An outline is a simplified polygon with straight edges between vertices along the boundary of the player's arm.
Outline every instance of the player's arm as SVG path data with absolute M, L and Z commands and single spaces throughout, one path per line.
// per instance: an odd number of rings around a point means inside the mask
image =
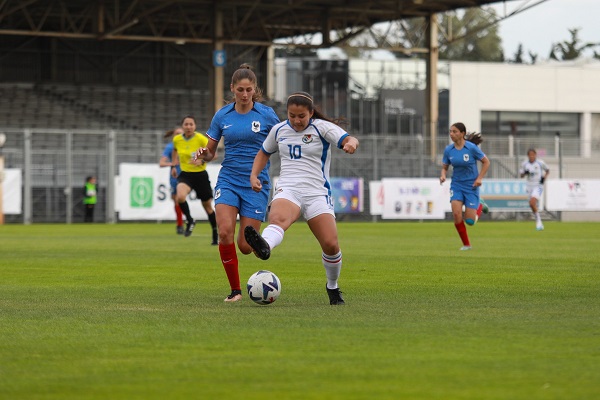
M 172 164 L 168 158 L 168 157 L 162 155 L 159 161 L 159 166 L 162 167 L 168 167 L 172 166 Z
M 352 136 L 348 136 L 342 141 L 341 146 L 342 150 L 346 152 L 347 153 L 352 154 L 357 150 L 359 143 L 358 139 Z
M 490 162 L 486 155 L 485 157 L 480 160 L 482 164 L 482 167 L 479 174 L 476 179 L 473 185 L 473 187 L 478 187 L 482 185 L 482 181 L 486 174 L 489 168 L 490 164 Z
M 196 159 L 202 160 L 208 162 L 212 160 L 216 157 L 217 153 L 218 142 L 208 137 L 208 142 L 206 146 L 199 148 L 196 152 Z
M 449 166 L 448 164 L 442 164 L 442 166 L 440 178 L 440 184 L 442 184 L 446 181 L 446 177 Z
M 268 154 L 261 148 L 255 157 L 250 176 L 250 182 L 253 190 L 259 193 L 262 189 L 262 183 L 258 177 L 261 171 L 265 168 L 270 157 L 270 155 Z
M 544 175 L 541 177 L 540 182 L 541 184 L 545 184 L 544 183 L 549 174 L 550 170 L 546 167 Z

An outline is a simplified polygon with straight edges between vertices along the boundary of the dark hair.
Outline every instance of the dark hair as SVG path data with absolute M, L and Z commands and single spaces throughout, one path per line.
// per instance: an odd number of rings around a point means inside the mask
M 185 119 L 189 118 L 193 120 L 195 124 L 197 124 L 196 119 L 193 115 L 187 115 L 182 118 L 181 122 L 182 126 L 184 121 L 185 121 Z
M 174 134 L 177 129 L 182 129 L 180 128 L 182 127 L 178 126 L 165 132 L 163 138 L 168 138 L 174 135 Z
M 91 180 L 92 178 L 93 180 L 94 176 L 87 176 L 86 178 L 86 182 L 92 181 Z
M 463 122 L 458 122 L 451 125 L 452 126 L 456 127 L 461 133 L 466 134 L 466 127 Z
M 255 90 L 252 99 L 255 103 L 262 100 L 262 90 L 258 86 L 257 82 L 257 78 L 255 74 L 252 70 L 249 64 L 244 63 L 233 73 L 231 81 L 231 85 L 234 86 L 241 80 L 246 79 L 255 85 Z
M 344 124 L 343 118 L 333 118 L 329 117 L 323 113 L 317 108 L 315 106 L 313 97 L 309 93 L 300 91 L 299 92 L 295 92 L 290 95 L 287 100 L 286 108 L 293 104 L 294 105 L 302 106 L 306 107 L 309 111 L 313 113 L 313 118 L 325 120 L 333 123 L 337 125 Z
M 534 152 L 532 153 L 537 154 L 536 150 L 533 148 L 529 148 L 527 152 L 528 155 L 530 152 Z
M 466 140 L 477 145 L 481 144 L 484 141 L 480 132 L 470 132 L 465 135 L 465 140 Z

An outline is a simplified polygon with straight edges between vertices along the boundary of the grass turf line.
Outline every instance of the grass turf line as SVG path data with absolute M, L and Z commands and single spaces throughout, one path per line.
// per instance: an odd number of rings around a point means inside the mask
M 239 254 L 242 283 L 257 269 L 270 269 L 280 277 L 283 289 L 280 299 L 270 306 L 257 306 L 245 296 L 240 304 L 224 304 L 223 299 L 230 291 L 215 247 L 210 245 L 209 228 L 200 224 L 189 239 L 174 235 L 170 224 L 66 225 L 6 225 L 0 227 L 0 398 L 144 399 L 237 397 L 262 400 L 265 396 L 287 399 L 449 399 L 495 399 L 598 398 L 600 394 L 600 308 L 598 246 L 598 223 L 546 223 L 546 230 L 538 233 L 531 222 L 486 222 L 469 229 L 473 251 L 459 252 L 460 242 L 451 222 L 411 223 L 338 223 L 344 262 L 340 283 L 348 306 L 332 307 L 328 304 L 319 246 L 304 223 L 295 224 L 267 262 Z

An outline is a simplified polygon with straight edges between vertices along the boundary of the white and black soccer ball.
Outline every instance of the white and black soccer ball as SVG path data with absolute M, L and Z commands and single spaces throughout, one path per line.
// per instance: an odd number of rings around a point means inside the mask
M 247 283 L 247 291 L 250 298 L 252 300 L 256 303 L 262 305 L 267 305 L 273 303 L 279 296 L 281 292 L 281 284 L 279 278 L 272 272 L 265 270 L 260 270 L 253 274 L 249 279 Z

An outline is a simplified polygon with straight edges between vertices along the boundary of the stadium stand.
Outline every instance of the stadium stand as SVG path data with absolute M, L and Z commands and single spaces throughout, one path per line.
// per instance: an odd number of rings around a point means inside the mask
M 101 85 L 81 85 L 61 83 L 0 83 L 0 119 L 5 127 L 17 128 L 92 129 L 159 130 L 171 128 L 185 115 L 191 114 L 197 117 L 199 129 L 206 129 L 212 116 L 208 114 L 209 92 L 204 90 Z

